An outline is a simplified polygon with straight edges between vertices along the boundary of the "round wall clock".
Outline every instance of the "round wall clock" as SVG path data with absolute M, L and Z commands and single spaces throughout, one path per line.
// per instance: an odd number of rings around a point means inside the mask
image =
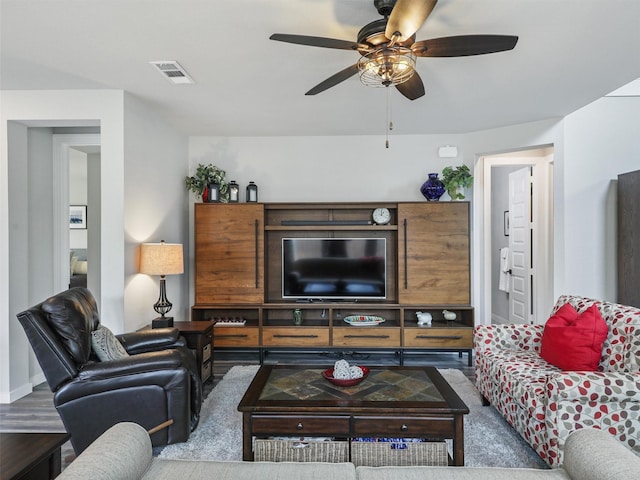
M 389 223 L 391 219 L 391 214 L 388 208 L 376 208 L 372 214 L 372 218 L 374 223 L 380 225 L 385 225 Z

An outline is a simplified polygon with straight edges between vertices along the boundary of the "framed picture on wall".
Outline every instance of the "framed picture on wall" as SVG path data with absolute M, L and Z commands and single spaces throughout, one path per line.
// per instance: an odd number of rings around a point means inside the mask
M 69 210 L 69 229 L 87 229 L 87 205 L 70 205 Z

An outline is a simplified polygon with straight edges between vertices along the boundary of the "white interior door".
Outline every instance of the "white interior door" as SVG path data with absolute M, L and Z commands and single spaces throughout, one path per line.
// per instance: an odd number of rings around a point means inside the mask
M 531 323 L 531 316 L 533 275 L 531 262 L 532 240 L 532 213 L 531 208 L 532 176 L 530 167 L 526 167 L 509 174 L 509 245 L 511 276 L 509 296 L 509 323 Z

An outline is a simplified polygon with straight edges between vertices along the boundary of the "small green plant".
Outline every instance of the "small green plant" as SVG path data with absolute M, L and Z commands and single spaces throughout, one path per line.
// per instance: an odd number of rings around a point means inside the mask
M 213 183 L 217 183 L 219 185 L 220 201 L 224 203 L 228 202 L 229 195 L 228 190 L 228 184 L 225 179 L 226 173 L 225 171 L 211 164 L 207 165 L 199 164 L 196 169 L 194 175 L 185 177 L 185 184 L 186 188 L 194 193 L 197 197 L 202 197 L 203 193 L 208 186 Z
M 443 169 L 442 174 L 442 181 L 446 189 L 452 200 L 463 200 L 465 197 L 463 191 L 458 190 L 462 187 L 467 188 L 472 187 L 473 179 L 469 167 L 465 165 L 462 165 L 458 167 L 454 167 L 448 166 Z

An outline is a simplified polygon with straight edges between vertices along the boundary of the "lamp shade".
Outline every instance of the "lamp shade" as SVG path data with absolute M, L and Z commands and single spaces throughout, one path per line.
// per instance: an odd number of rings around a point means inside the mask
M 170 244 L 163 241 L 159 243 L 144 243 L 141 245 L 140 260 L 140 273 L 151 275 L 159 275 L 161 276 L 175 274 L 181 274 L 184 272 L 183 259 L 183 248 L 182 244 Z

